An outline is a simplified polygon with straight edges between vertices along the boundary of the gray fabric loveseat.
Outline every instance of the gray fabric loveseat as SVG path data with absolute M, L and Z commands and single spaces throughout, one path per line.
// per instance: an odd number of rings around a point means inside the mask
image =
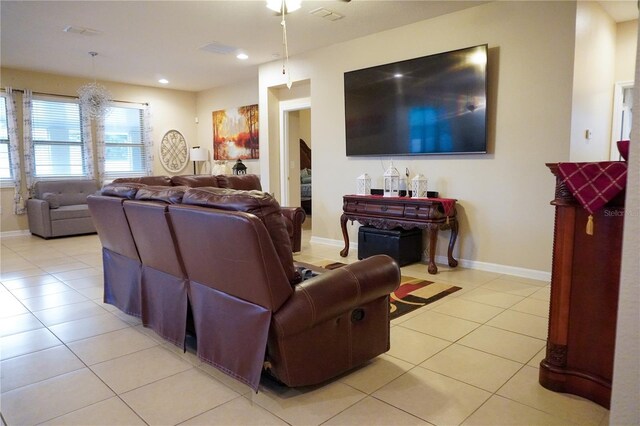
M 40 181 L 34 184 L 34 197 L 27 201 L 27 211 L 30 233 L 45 238 L 94 233 L 96 232 L 87 204 L 87 197 L 99 190 L 97 183 L 93 180 L 71 179 L 73 180 Z

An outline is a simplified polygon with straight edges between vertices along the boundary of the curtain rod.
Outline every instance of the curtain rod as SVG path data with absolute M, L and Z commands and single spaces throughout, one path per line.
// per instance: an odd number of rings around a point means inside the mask
M 77 96 L 57 94 L 42 92 L 37 92 L 33 91 L 32 94 L 37 95 L 54 96 L 72 99 L 79 99 L 79 97 Z M 146 106 L 150 105 L 148 103 L 128 101 L 116 100 L 110 100 L 113 102 L 132 104 L 142 105 Z M 24 93 L 24 89 L 11 89 L 16 92 Z M 1 90 L 5 92 L 7 91 L 3 88 Z

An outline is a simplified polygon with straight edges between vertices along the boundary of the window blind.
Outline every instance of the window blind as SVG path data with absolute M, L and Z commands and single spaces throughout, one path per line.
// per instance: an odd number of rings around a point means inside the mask
M 11 179 L 10 154 L 8 132 L 8 124 L 6 104 L 6 99 L 4 96 L 0 96 L 0 180 Z
M 77 100 L 47 100 L 34 98 L 32 104 L 32 133 L 34 172 L 35 177 L 79 177 L 85 175 L 85 166 L 83 158 L 84 144 L 82 138 L 80 110 Z
M 137 107 L 112 106 L 109 113 L 105 119 L 104 131 L 105 151 L 105 173 L 106 177 L 127 176 L 145 176 L 145 161 L 146 157 L 144 139 L 144 110 Z

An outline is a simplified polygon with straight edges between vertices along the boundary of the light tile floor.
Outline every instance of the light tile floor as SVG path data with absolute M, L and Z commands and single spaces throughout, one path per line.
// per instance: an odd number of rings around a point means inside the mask
M 583 398 L 548 391 L 538 384 L 538 364 L 544 356 L 550 286 L 545 282 L 468 269 L 442 267 L 438 275 L 428 275 L 424 264 L 404 266 L 403 274 L 458 285 L 462 290 L 391 322 L 391 350 L 360 368 L 316 388 L 288 389 L 264 378 L 258 394 L 200 361 L 192 352 L 184 353 L 141 325 L 140 321 L 102 303 L 101 248 L 96 235 L 45 241 L 36 237 L 13 237 L 0 239 L 0 407 L 3 425 L 55 424 L 60 425 L 135 425 L 154 424 L 375 425 L 606 425 L 609 411 Z M 302 262 L 345 261 L 338 256 L 339 247 L 310 243 L 307 230 L 302 252 L 294 257 Z M 352 252 L 346 262 L 357 260 Z

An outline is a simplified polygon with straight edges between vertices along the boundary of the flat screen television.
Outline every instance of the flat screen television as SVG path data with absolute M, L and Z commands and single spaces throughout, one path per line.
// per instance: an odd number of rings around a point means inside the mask
M 488 45 L 481 45 L 463 49 L 347 72 L 344 75 L 346 139 L 346 156 L 377 156 L 487 153 L 487 119 L 486 108 L 487 78 L 486 74 Z

